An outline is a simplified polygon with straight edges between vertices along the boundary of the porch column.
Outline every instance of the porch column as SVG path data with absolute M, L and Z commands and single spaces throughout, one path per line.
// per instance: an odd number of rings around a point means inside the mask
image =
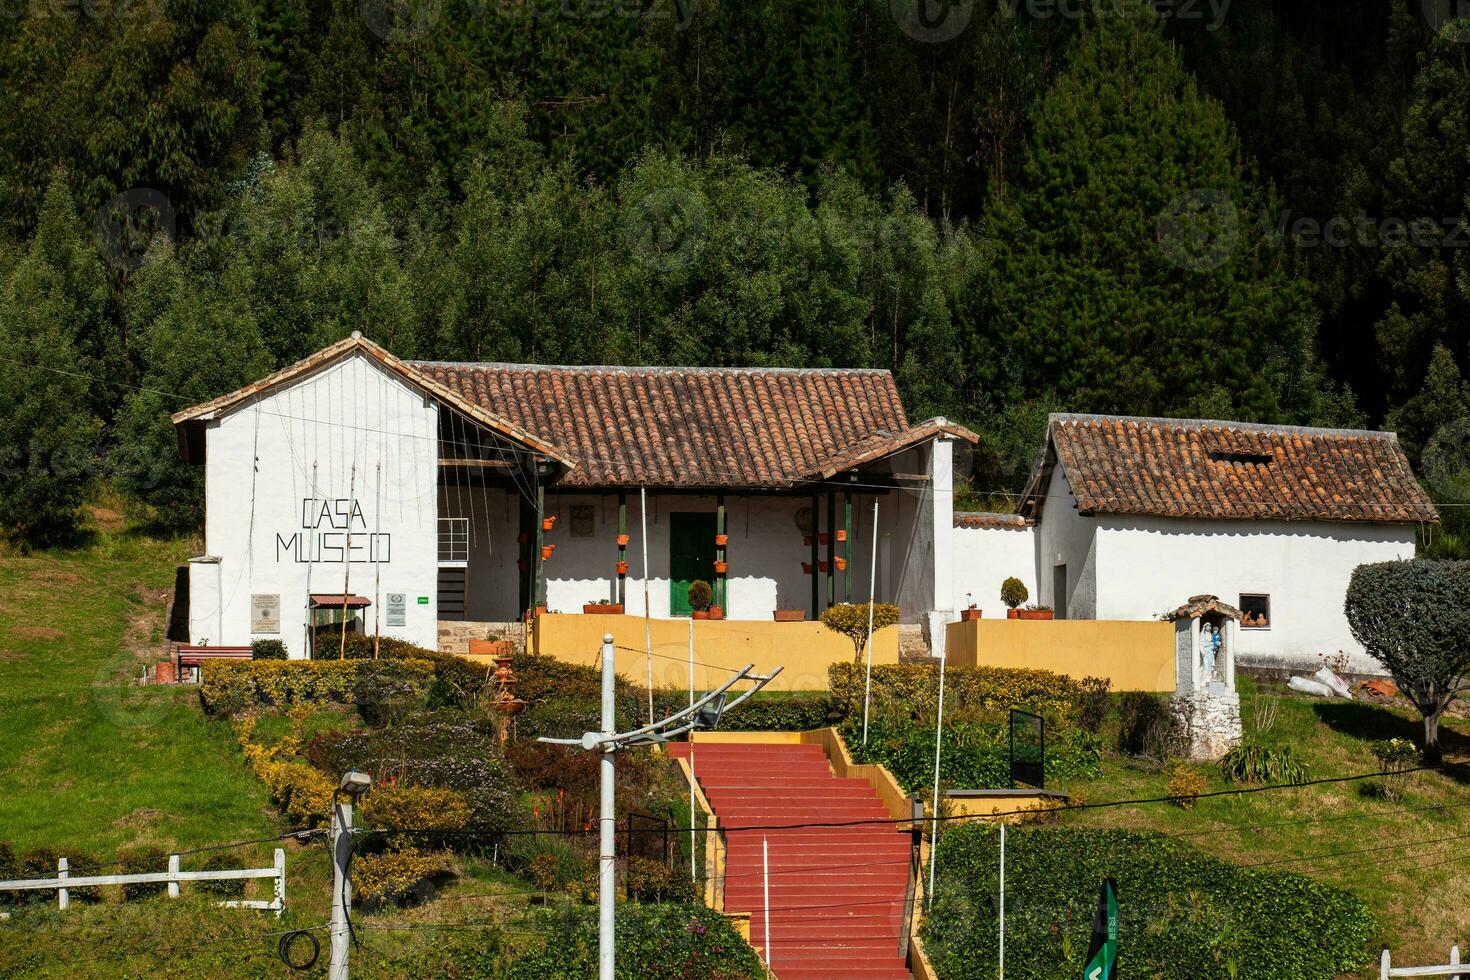
M 827 529 L 826 535 L 827 539 L 826 604 L 829 609 L 836 601 L 836 551 L 835 492 L 830 490 L 827 494 L 826 507 Z
M 844 592 L 844 603 L 852 603 L 852 580 L 853 498 L 851 489 L 844 491 L 844 526 L 842 534 L 843 540 L 843 556 L 846 563 L 846 568 L 843 574 Z
M 545 492 L 544 486 L 540 484 L 539 473 L 536 488 L 536 512 L 534 516 L 535 538 L 535 546 L 532 558 L 533 577 L 532 582 L 533 606 L 543 605 L 545 598 L 545 584 L 543 551 L 544 538 Z
M 933 590 L 928 618 L 930 648 L 933 655 L 942 657 L 945 647 L 947 624 L 956 619 L 953 585 L 953 438 L 942 434 L 931 443 L 930 462 L 931 525 L 928 529 L 932 543 L 932 566 L 929 577 Z
M 727 517 L 725 495 L 722 493 L 717 495 L 717 515 L 716 535 L 725 537 L 717 538 L 716 553 L 716 562 L 728 562 L 727 541 Z M 717 572 L 715 586 L 715 603 L 725 610 L 725 616 L 729 618 L 727 573 Z M 717 543 L 722 539 L 727 543 Z
M 819 588 L 820 584 L 819 569 L 819 537 L 820 517 L 819 496 L 814 491 L 811 496 L 810 544 L 811 586 L 811 617 L 814 622 L 820 619 L 819 601 Z
M 627 501 L 625 493 L 619 492 L 618 497 L 618 568 L 626 568 L 627 554 Z M 626 606 L 626 573 L 619 572 L 616 577 L 615 598 L 616 603 Z

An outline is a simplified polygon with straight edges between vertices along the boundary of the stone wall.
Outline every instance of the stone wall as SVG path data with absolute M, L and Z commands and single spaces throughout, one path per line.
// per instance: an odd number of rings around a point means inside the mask
M 440 652 L 461 654 L 468 653 L 470 641 L 476 639 L 489 639 L 493 636 L 511 641 L 519 648 L 524 647 L 524 631 L 521 622 L 498 622 L 444 621 L 438 622 L 438 648 Z

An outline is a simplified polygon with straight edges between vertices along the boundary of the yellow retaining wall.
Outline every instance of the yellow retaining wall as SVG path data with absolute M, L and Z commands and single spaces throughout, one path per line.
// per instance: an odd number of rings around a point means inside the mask
M 779 666 L 785 669 L 765 690 L 784 691 L 823 691 L 828 689 L 828 668 L 835 663 L 851 663 L 855 652 L 850 640 L 816 622 L 785 623 L 757 621 L 694 621 L 695 687 L 707 690 L 718 686 L 730 677 L 728 672 L 752 663 L 760 674 Z M 646 679 L 645 622 L 642 616 L 550 613 L 537 616 L 533 634 L 534 650 L 570 663 L 596 665 L 603 634 L 614 635 L 620 674 L 638 683 Z M 689 620 L 651 619 L 654 686 L 660 688 L 686 688 L 689 682 L 688 643 Z M 876 664 L 898 664 L 897 627 L 888 627 L 874 633 L 872 661 Z
M 949 665 L 962 668 L 981 666 L 1041 669 L 1080 678 L 1087 676 L 1110 678 L 1113 691 L 1137 690 L 1172 693 L 1175 689 L 1175 632 L 1173 623 L 1146 621 L 1076 620 L 1033 621 L 1002 619 L 983 619 L 948 624 L 946 637 Z

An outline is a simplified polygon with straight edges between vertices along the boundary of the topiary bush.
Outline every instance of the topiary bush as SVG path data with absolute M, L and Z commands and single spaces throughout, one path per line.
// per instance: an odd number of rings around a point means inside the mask
M 847 637 L 854 646 L 854 664 L 861 662 L 869 629 L 869 618 L 871 610 L 873 632 L 897 624 L 900 617 L 899 606 L 882 603 L 861 604 L 841 603 L 829 607 L 819 617 L 824 626 Z
M 251 644 L 252 660 L 288 660 L 288 649 L 282 641 L 273 639 L 254 639 Z
M 168 871 L 168 853 L 151 846 L 129 850 L 120 855 L 120 865 L 116 873 L 127 875 L 150 873 L 159 873 Z M 166 891 L 167 886 L 164 882 L 125 883 L 121 887 L 124 898 L 128 900 L 135 900 L 161 894 Z
M 628 903 L 617 907 L 616 952 L 619 978 L 698 978 L 702 980 L 764 980 L 767 973 L 753 949 L 720 914 L 698 904 L 648 904 Z M 548 934 L 544 946 L 529 951 L 511 965 L 509 980 L 558 980 L 596 976 L 598 959 L 597 911 L 592 907 L 576 907 L 543 914 L 538 921 Z
M 1000 598 L 1004 605 L 1011 609 L 1019 607 L 1029 599 L 1029 591 L 1024 583 L 1017 577 L 1008 577 L 1003 581 L 1000 591 Z
M 213 871 L 238 869 L 247 866 L 257 866 L 252 862 L 245 862 L 236 854 L 221 852 L 213 852 L 205 855 L 195 863 L 191 863 L 190 857 L 181 858 L 181 869 L 186 870 Z M 222 899 L 240 899 L 244 897 L 246 889 L 246 882 L 243 878 L 193 882 L 185 884 L 184 888 Z
M 687 587 L 687 597 L 690 607 L 697 612 L 707 612 L 713 601 L 713 590 L 708 582 L 701 580 L 695 580 Z
M 1353 895 L 1300 874 L 1244 869 L 1206 855 L 1173 838 L 1120 831 L 1059 829 L 1011 829 L 1007 835 L 1006 972 L 1016 980 L 1047 980 L 1079 971 L 1088 946 L 1098 887 L 1106 876 L 1117 880 L 1122 941 L 1119 967 L 1123 976 L 1185 978 L 1197 980 L 1324 980 L 1355 971 L 1371 962 L 1377 924 L 1366 906 Z M 921 933 L 937 974 L 947 980 L 991 980 L 997 970 L 997 921 L 993 897 L 998 884 L 999 838 L 993 827 L 973 823 L 951 829 L 939 839 L 936 896 Z

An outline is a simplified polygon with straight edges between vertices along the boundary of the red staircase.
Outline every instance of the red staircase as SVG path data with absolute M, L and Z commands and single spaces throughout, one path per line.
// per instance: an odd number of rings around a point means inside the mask
M 770 919 L 768 962 L 779 980 L 907 980 L 911 975 L 900 955 L 912 841 L 908 833 L 886 824 L 747 830 L 775 825 L 891 820 L 891 816 L 867 781 L 835 777 L 821 745 L 700 743 L 693 747 L 695 774 L 728 842 L 724 909 L 751 913 L 751 944 L 764 950 L 767 937 L 763 898 L 762 838 L 768 847 Z M 675 758 L 689 758 L 689 743 L 670 745 Z

